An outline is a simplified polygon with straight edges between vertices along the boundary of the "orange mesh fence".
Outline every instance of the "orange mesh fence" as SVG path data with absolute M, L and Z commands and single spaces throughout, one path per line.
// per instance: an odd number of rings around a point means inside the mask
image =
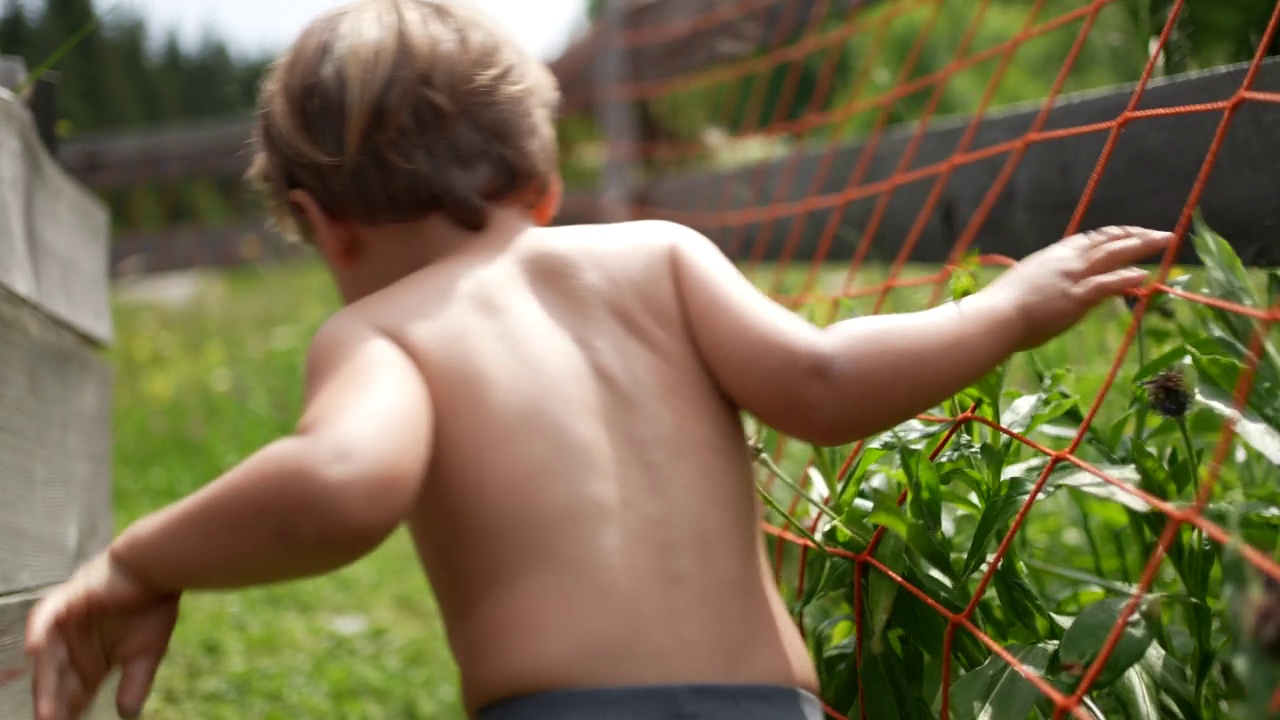
M 1205 114 L 1219 120 L 1174 230 L 1178 238 L 1146 289 L 1137 294 L 1124 335 L 1106 349 L 1114 356 L 1074 435 L 1060 448 L 1004 426 L 970 407 L 951 417 L 922 416 L 918 421 L 947 427 L 929 456 L 935 460 L 967 429 L 983 425 L 1043 456 L 1046 461 L 982 572 L 966 607 L 951 610 L 926 588 L 908 581 L 875 552 L 890 530 L 879 526 L 862 552 L 814 544 L 822 513 L 800 516 L 809 537 L 792 525 L 767 523 L 779 582 L 793 584 L 797 598 L 804 594 L 810 557 L 819 551 L 851 561 L 857 668 L 864 664 L 864 581 L 873 573 L 889 579 L 945 620 L 940 699 L 941 717 L 951 717 L 955 643 L 963 632 L 1005 661 L 1049 700 L 1052 717 L 1094 717 L 1084 702 L 1156 579 L 1181 528 L 1193 527 L 1216 544 L 1235 546 L 1255 571 L 1280 581 L 1280 569 L 1267 550 L 1251 546 L 1203 513 L 1234 444 L 1235 422 L 1225 422 L 1191 503 L 1180 504 L 1164 499 L 1082 457 L 1081 446 L 1113 388 L 1154 300 L 1163 295 L 1214 308 L 1257 322 L 1245 370 L 1238 377 L 1233 405 L 1242 414 L 1255 384 L 1259 357 L 1280 307 L 1255 308 L 1172 285 L 1169 280 L 1233 120 L 1243 107 L 1280 103 L 1280 94 L 1258 89 L 1254 83 L 1280 23 L 1280 3 L 1256 32 L 1258 49 L 1236 90 L 1223 99 L 1175 107 L 1142 107 L 1185 7 L 1184 0 L 1169 3 L 1167 19 L 1148 53 L 1125 109 L 1108 121 L 1061 127 L 1049 121 L 1090 43 L 1102 42 L 1095 32 L 1100 17 L 1121 7 L 1115 0 L 1072 3 L 1027 2 L 1014 33 L 978 42 L 996 2 L 981 0 L 968 4 L 963 25 L 940 26 L 949 4 L 940 0 L 847 4 L 741 0 L 595 37 L 596 53 L 621 50 L 634 54 L 698 36 L 714 44 L 718 34 L 767 12 L 777 28 L 804 27 L 791 37 L 768 36 L 758 51 L 654 78 L 639 72 L 609 87 L 566 87 L 571 112 L 604 103 L 659 104 L 669 98 L 687 98 L 664 115 L 669 133 L 642 137 L 625 147 L 611 147 L 613 160 L 643 167 L 650 180 L 709 164 L 708 142 L 697 125 L 730 126 L 731 147 L 779 141 L 771 161 L 745 171 L 748 189 L 729 182 L 701 181 L 680 206 L 652 204 L 642 192 L 631 208 L 633 216 L 679 221 L 711 234 L 760 286 L 793 308 L 827 308 L 818 316 L 832 318 L 842 302 L 864 299 L 873 314 L 888 310 L 893 293 L 906 287 L 924 291 L 917 302 L 937 304 L 968 254 L 980 244 L 985 224 L 1030 150 L 1040 144 L 1099 133 L 1106 137 L 1087 184 L 1070 197 L 1076 208 L 1062 236 L 1080 231 L 1124 132 L 1141 132 L 1147 120 Z M 1148 505 L 1167 520 L 1116 622 L 1071 689 L 1058 688 L 985 631 L 974 618 L 1002 562 L 1008 556 L 1051 475 L 1066 465 Z M 1026 131 L 997 142 L 979 142 L 980 127 L 999 99 L 1008 74 L 1029 42 L 1065 32 L 1072 37 Z M 947 260 L 924 272 L 908 273 L 914 252 L 956 171 L 996 158 L 1001 169 L 958 234 Z M 918 162 L 920 151 L 955 78 L 976 68 L 985 68 L 984 84 L 976 87 L 959 142 L 943 161 Z M 907 234 L 887 238 L 883 225 L 896 191 L 923 182 L 929 190 Z M 845 210 L 858 200 L 872 203 L 870 215 L 856 230 L 850 260 L 837 268 L 843 277 L 833 286 L 831 252 L 848 224 Z M 872 173 L 877 146 L 890 131 L 907 134 L 904 149 L 888 173 Z M 787 143 L 797 138 L 825 143 L 807 180 L 798 171 L 804 154 Z M 863 141 L 847 174 L 833 179 L 835 149 L 855 137 Z M 764 451 L 775 464 L 784 461 L 794 444 L 782 437 Z M 953 56 L 939 62 L 935 40 L 944 32 L 956 39 Z M 845 448 L 837 478 L 846 475 L 865 447 Z M 903 131 L 901 105 L 911 99 L 917 123 Z M 807 257 L 797 259 L 804 235 L 819 232 Z M 1007 256 L 979 255 L 979 265 L 1008 265 Z M 786 510 L 795 517 L 805 501 L 794 493 Z M 914 38 L 904 38 L 899 20 L 909 15 Z M 877 266 L 869 283 L 874 247 L 886 248 Z M 807 460 L 801 490 L 812 490 Z M 854 51 L 852 71 L 836 69 Z M 932 67 L 921 67 L 921 59 L 932 54 Z

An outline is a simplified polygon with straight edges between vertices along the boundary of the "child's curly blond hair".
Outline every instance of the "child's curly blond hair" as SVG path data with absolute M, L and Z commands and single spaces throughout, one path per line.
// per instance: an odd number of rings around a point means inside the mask
M 440 212 L 462 227 L 477 232 L 485 227 L 492 204 L 517 203 L 532 208 L 542 200 L 555 179 L 558 152 L 553 119 L 561 96 L 552 73 L 480 12 L 464 4 L 439 0 L 357 0 L 317 18 L 269 71 L 261 90 L 249 181 L 262 190 L 278 228 L 289 237 L 307 238 L 302 216 L 288 199 L 290 190 L 305 190 L 335 219 L 374 225 L 411 222 Z

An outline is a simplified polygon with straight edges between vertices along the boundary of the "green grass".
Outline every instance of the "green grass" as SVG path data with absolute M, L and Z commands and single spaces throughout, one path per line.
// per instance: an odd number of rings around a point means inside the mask
M 154 720 L 255 720 L 464 718 L 457 691 L 457 675 L 432 598 L 407 537 L 401 532 L 371 556 L 331 576 L 271 588 L 187 597 L 169 657 L 162 668 L 148 717 Z M 118 299 L 117 304 L 115 470 L 117 526 L 121 526 L 192 491 L 293 425 L 301 400 L 301 366 L 308 337 L 338 301 L 319 268 L 306 264 L 269 270 L 214 275 L 199 301 L 181 309 Z

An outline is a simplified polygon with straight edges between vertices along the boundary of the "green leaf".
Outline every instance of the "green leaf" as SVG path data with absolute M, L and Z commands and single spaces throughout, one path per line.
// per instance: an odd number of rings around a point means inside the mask
M 874 509 L 867 517 L 867 521 L 873 526 L 882 526 L 905 541 L 908 536 L 911 523 L 894 500 L 885 496 L 878 499 Z
M 939 533 L 929 533 L 922 523 L 911 523 L 906 536 L 908 546 L 918 554 L 928 565 L 942 573 L 945 577 L 950 578 L 954 575 L 954 569 L 951 563 L 949 542 L 946 536 Z
M 1063 636 L 1059 650 L 1059 656 L 1064 668 L 1074 672 L 1083 673 L 1095 659 L 1107 637 L 1115 626 L 1124 607 L 1129 602 L 1129 598 L 1108 598 L 1091 605 L 1078 615 Z M 1099 690 L 1107 687 L 1117 679 L 1130 667 L 1142 659 L 1153 639 L 1141 606 L 1128 620 L 1118 643 L 1112 651 L 1091 690 Z
M 943 486 L 950 486 L 956 483 L 961 484 L 980 496 L 985 494 L 985 488 L 981 478 L 975 473 L 969 469 L 957 467 L 953 467 L 945 470 L 940 477 L 940 481 Z
M 994 577 L 994 583 L 999 600 L 1012 618 L 1033 633 L 1039 634 L 1040 630 L 1037 624 L 1037 618 L 1051 618 L 1040 598 L 1024 577 L 1016 561 L 1012 559 L 1006 559 L 997 570 Z
M 1034 394 L 1023 395 L 1016 398 L 1002 414 L 1001 421 L 1006 428 L 1018 434 L 1026 435 L 1037 427 L 1061 417 L 1076 405 L 1076 399 L 1060 389 Z
M 860 696 L 868 718 L 908 718 L 914 715 L 910 697 L 905 687 L 905 673 L 900 659 L 892 653 L 864 653 L 861 675 L 862 686 Z
M 923 557 L 917 552 L 906 554 L 908 567 L 914 572 L 913 582 L 928 595 L 952 610 L 957 612 L 967 604 L 969 597 L 948 573 Z M 914 597 L 907 595 L 902 597 Z
M 1071 466 L 1068 470 L 1053 475 L 1050 481 L 1054 486 L 1070 487 L 1098 498 L 1117 503 L 1135 512 L 1144 513 L 1150 512 L 1152 508 L 1145 500 L 1114 485 L 1089 472 Z M 1136 486 L 1143 478 L 1135 466 L 1099 466 L 1098 470 L 1114 478 Z
M 1192 690 L 1186 669 L 1172 656 L 1168 654 L 1158 643 L 1152 643 L 1140 662 L 1141 666 L 1156 683 L 1165 699 L 1174 705 L 1185 720 L 1199 720 L 1201 714 L 1192 700 Z
M 1273 463 L 1280 465 L 1280 431 L 1272 427 L 1247 409 L 1243 414 L 1234 408 L 1234 403 L 1214 390 L 1206 388 L 1197 393 L 1197 399 L 1202 406 L 1229 421 L 1234 421 L 1235 434 L 1259 453 Z
M 924 446 L 925 441 L 944 434 L 948 429 L 945 423 L 926 423 L 913 419 L 899 425 L 892 429 L 881 434 L 867 444 L 869 448 L 877 450 L 894 450 L 904 447 L 919 448 Z
M 1023 395 L 1015 399 L 1004 412 L 1002 416 L 1002 422 L 1006 428 L 1016 433 L 1023 434 L 1031 424 L 1033 419 L 1045 400 L 1045 395 L 1037 393 L 1033 394 Z
M 1078 590 L 1084 590 L 1091 586 L 1119 593 L 1132 593 L 1136 591 L 1136 586 L 1100 577 L 1082 570 L 1059 566 L 1033 559 L 1027 559 L 1026 564 L 1030 567 L 1042 573 L 1070 580 Z
M 835 624 L 841 620 L 848 619 L 853 619 L 853 611 L 846 596 L 847 592 L 844 588 L 824 593 L 805 606 L 801 613 L 801 619 L 806 635 L 813 638 L 823 639 Z
M 1239 304 L 1257 308 L 1258 302 L 1252 288 L 1247 270 L 1237 254 L 1228 242 L 1209 227 L 1197 210 L 1194 221 L 1196 230 L 1190 235 L 1196 251 L 1204 264 L 1205 276 L 1211 293 L 1217 297 Z
M 866 566 L 867 584 L 866 607 L 869 623 L 872 654 L 883 653 L 883 633 L 887 620 L 892 612 L 894 603 L 900 587 L 898 583 L 873 566 Z M 886 533 L 882 537 L 875 553 L 876 559 L 899 576 L 905 563 L 906 548 L 904 539 L 893 533 Z
M 811 444 L 810 449 L 815 469 L 829 488 L 834 488 L 837 480 L 838 465 L 835 450 L 831 448 L 821 447 Z
M 1123 461 L 1117 456 L 1118 446 L 1118 439 L 1108 435 L 1097 428 L 1095 423 L 1085 427 L 1084 439 L 1086 444 L 1103 458 L 1105 462 L 1118 463 Z M 1084 416 L 1077 405 L 1067 409 L 1062 418 L 1075 424 L 1076 428 L 1070 428 L 1069 436 L 1074 437 L 1078 431 L 1078 427 L 1084 423 Z
M 961 576 L 967 578 L 973 574 L 986 559 L 990 545 L 996 541 L 996 534 L 1009 524 L 1019 511 L 1029 496 L 1029 489 L 1024 484 L 1025 493 L 1009 489 L 1013 487 L 1012 483 L 1006 486 L 1006 491 L 990 499 L 984 508 L 974 532 L 972 540 L 962 568 Z
M 941 532 L 941 485 L 937 471 L 931 459 L 923 452 L 904 447 L 901 451 L 902 466 L 907 478 L 910 491 L 911 503 L 916 515 L 926 523 L 926 528 L 931 534 Z
M 976 276 L 966 267 L 957 267 L 952 273 L 949 284 L 952 297 L 955 300 L 960 300 L 977 292 L 979 288 L 979 286 Z
M 1162 720 L 1159 698 L 1159 691 L 1154 680 L 1141 664 L 1130 667 L 1120 678 L 1114 687 L 1115 693 L 1129 720 Z
M 1135 444 L 1132 449 L 1132 453 L 1135 465 L 1141 477 L 1140 487 L 1156 497 L 1166 501 L 1170 496 L 1169 489 L 1168 474 L 1164 466 L 1154 453 L 1141 444 Z
M 1193 459 L 1181 457 L 1180 452 L 1181 448 L 1173 448 L 1170 452 L 1168 463 L 1169 469 L 1169 476 L 1172 482 L 1176 495 L 1181 496 L 1195 481 L 1198 469 Z
M 1194 367 L 1201 385 L 1206 381 L 1225 392 L 1233 392 L 1237 386 L 1240 374 L 1244 371 L 1244 365 L 1236 359 L 1216 354 L 1208 354 L 1193 346 L 1187 346 Z
M 966 396 L 973 401 L 980 401 L 981 405 L 991 411 L 994 415 L 992 419 L 999 421 L 999 404 L 1007 370 L 1007 363 L 989 372 L 962 393 L 962 396 Z
M 1180 345 L 1146 362 L 1134 375 L 1135 379 L 1142 380 L 1150 378 L 1179 363 L 1189 354 L 1189 347 Z
M 1006 453 L 999 445 L 987 443 L 981 447 L 981 454 L 987 473 L 986 477 L 988 489 L 998 487 L 1000 481 L 1004 476 L 1004 468 Z
M 1000 657 L 993 655 L 981 666 L 967 673 L 951 684 L 950 707 L 953 720 L 1023 720 L 1029 716 L 1042 693 Z M 1045 643 L 1029 646 L 1012 646 L 1007 649 L 1021 665 L 1039 675 L 1043 674 L 1053 655 L 1053 645 Z M 876 718 L 900 717 L 885 715 Z

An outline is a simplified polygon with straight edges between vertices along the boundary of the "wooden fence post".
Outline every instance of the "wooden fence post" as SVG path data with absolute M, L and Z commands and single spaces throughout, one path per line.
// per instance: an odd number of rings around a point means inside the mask
M 27 67 L 23 57 L 11 55 L 0 55 L 0 86 L 14 92 L 18 90 L 25 81 L 28 75 Z
M 35 118 L 37 132 L 43 144 L 53 156 L 57 154 L 57 111 L 56 102 L 57 84 L 61 75 L 55 71 L 45 71 L 31 83 L 22 98 L 31 110 Z M 30 78 L 24 57 L 11 55 L 0 55 L 0 86 L 16 93 L 20 91 Z
M 10 671 L 27 668 L 22 651 L 26 615 L 45 589 L 66 579 L 79 564 L 102 550 L 112 537 L 111 446 L 111 370 L 101 351 L 112 339 L 107 266 L 110 218 L 103 203 L 68 176 L 44 148 L 29 111 L 10 95 L 0 95 L 0 157 L 4 163 L 0 183 L 0 563 L 0 719 L 32 718 L 30 680 L 24 675 L 12 679 Z M 87 718 L 114 718 L 109 685 Z
M 61 75 L 55 71 L 46 71 L 37 78 L 31 88 L 31 95 L 28 102 L 34 116 L 39 136 L 50 155 L 57 157 L 59 148 L 57 130 L 58 117 L 57 100 L 58 85 Z

